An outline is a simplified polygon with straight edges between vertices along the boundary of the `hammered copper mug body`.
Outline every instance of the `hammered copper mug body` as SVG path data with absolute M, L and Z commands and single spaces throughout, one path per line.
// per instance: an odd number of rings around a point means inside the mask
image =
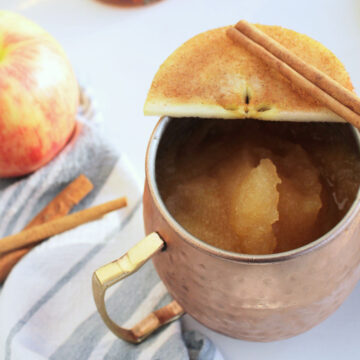
M 187 131 L 188 121 L 176 121 L 170 118 L 161 118 L 151 137 L 146 157 L 146 180 L 143 201 L 146 234 L 157 233 L 166 244 L 165 251 L 154 251 L 153 262 L 160 277 L 175 300 L 186 312 L 208 328 L 235 338 L 257 341 L 269 341 L 287 338 L 303 332 L 318 324 L 336 310 L 350 293 L 360 277 L 359 196 L 341 222 L 329 232 L 317 240 L 305 246 L 291 251 L 269 255 L 248 255 L 230 252 L 216 248 L 192 236 L 175 221 L 167 210 L 160 196 L 156 178 L 156 160 L 159 152 L 163 151 Z M 353 128 L 353 135 L 358 143 L 358 133 Z

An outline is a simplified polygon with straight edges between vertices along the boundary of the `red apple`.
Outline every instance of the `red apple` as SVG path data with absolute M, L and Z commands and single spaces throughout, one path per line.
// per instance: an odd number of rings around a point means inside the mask
M 55 39 L 39 26 L 17 14 L 5 11 L 0 11 L 0 177 L 11 177 L 23 175 L 33 172 L 51 160 L 64 146 L 70 137 L 74 129 L 79 96 L 78 85 L 70 64 L 64 51 Z

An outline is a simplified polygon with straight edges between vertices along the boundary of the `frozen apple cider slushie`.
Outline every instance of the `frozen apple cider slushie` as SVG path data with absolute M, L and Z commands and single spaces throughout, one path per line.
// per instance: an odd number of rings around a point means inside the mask
M 191 129 L 158 155 L 156 170 L 160 193 L 167 208 L 178 223 L 196 237 L 218 248 L 246 254 L 269 254 L 291 250 L 307 244 L 324 235 L 342 219 L 354 201 L 360 184 L 360 158 L 357 145 L 350 126 L 337 115 L 308 93 L 299 89 L 243 46 L 237 46 L 226 35 L 227 27 L 209 31 L 194 37 L 174 52 L 160 68 L 155 77 L 145 105 L 145 114 L 167 114 L 180 122 L 191 121 Z M 276 26 L 255 25 L 304 60 L 322 71 L 348 89 L 352 90 L 350 79 L 341 62 L 325 47 L 307 36 Z
M 359 186 L 360 172 L 359 156 L 355 142 L 349 142 L 350 132 L 346 126 L 338 124 L 305 124 L 271 123 L 253 120 L 243 120 L 239 122 L 195 119 L 193 131 L 167 151 L 159 154 L 157 176 L 162 197 L 169 211 L 183 227 L 198 238 L 222 249 L 249 254 L 267 254 L 286 251 L 302 246 L 322 236 L 340 221 L 354 201 Z
M 146 176 L 143 200 L 146 237 L 133 247 L 125 256 L 97 270 L 93 279 L 95 301 L 105 322 L 114 333 L 128 341 L 139 342 L 161 326 L 187 313 L 209 328 L 231 337 L 254 341 L 270 341 L 288 338 L 304 332 L 322 321 L 339 307 L 359 279 L 360 250 L 359 235 L 360 135 L 360 99 L 354 93 L 350 78 L 343 65 L 329 49 L 307 36 L 282 27 L 251 24 L 242 20 L 235 25 L 207 31 L 192 38 L 173 52 L 160 67 L 154 78 L 144 106 L 144 114 L 161 116 L 150 138 L 145 164 Z M 115 263 L 134 258 L 133 273 L 150 257 L 159 276 L 174 299 L 171 303 L 151 314 L 131 329 L 122 329 L 107 316 L 104 303 L 106 289 L 130 274 Z

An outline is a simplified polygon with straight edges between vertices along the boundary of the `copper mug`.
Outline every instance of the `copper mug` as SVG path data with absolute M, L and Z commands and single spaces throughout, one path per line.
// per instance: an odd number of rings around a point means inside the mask
M 160 119 L 150 139 L 146 156 L 146 179 L 143 201 L 145 227 L 147 236 L 119 259 L 98 269 L 93 276 L 93 293 L 98 310 L 108 327 L 118 336 L 128 341 L 136 343 L 141 341 L 161 326 L 179 317 L 186 312 L 205 326 L 223 334 L 236 338 L 257 341 L 270 341 L 288 338 L 306 331 L 321 322 L 337 309 L 351 292 L 360 277 L 359 194 L 347 214 L 333 229 L 317 240 L 305 246 L 291 251 L 269 255 L 249 255 L 230 252 L 216 248 L 194 237 L 179 225 L 167 210 L 160 196 L 156 178 L 156 159 L 159 152 L 166 151 L 166 147 L 172 143 L 191 127 L 191 120 L 183 119 L 178 120 L 165 117 Z M 163 308 L 152 313 L 130 330 L 122 328 L 110 319 L 106 311 L 104 297 L 106 289 L 138 269 L 151 258 L 160 277 L 175 300 Z M 359 133 L 353 128 L 352 134 L 359 146 Z

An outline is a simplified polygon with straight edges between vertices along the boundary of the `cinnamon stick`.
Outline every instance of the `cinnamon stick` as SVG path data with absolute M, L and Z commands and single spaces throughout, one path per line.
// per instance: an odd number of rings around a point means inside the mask
M 39 213 L 35 217 L 24 229 L 27 229 L 33 226 L 45 223 L 46 222 L 67 215 L 74 206 L 76 205 L 92 191 L 94 187 L 90 180 L 83 174 L 79 176 L 65 188 Z
M 308 64 L 307 64 L 276 41 L 252 25 L 243 20 L 237 24 L 235 28 L 229 28 L 227 34 L 233 41 L 243 46 L 248 50 L 270 66 L 274 68 L 298 87 L 303 89 L 321 102 L 335 113 L 356 127 L 360 128 L 360 115 L 355 110 L 360 112 L 360 99 L 354 94 L 319 70 Z
M 61 233 L 74 228 L 80 225 L 96 219 L 112 211 L 122 208 L 127 205 L 127 201 L 125 197 L 123 197 L 112 201 L 87 209 L 53 220 L 47 222 L 43 224 L 34 226 L 17 234 L 8 236 L 0 239 L 0 254 L 15 250 L 26 246 L 35 244 L 47 238 Z
M 271 37 L 256 27 L 245 20 L 240 20 L 235 26 L 238 30 L 258 44 L 262 46 L 275 56 L 287 64 L 310 81 L 319 87 L 344 105 L 348 107 L 355 112 L 360 115 L 360 99 L 351 91 L 340 84 L 329 76 L 303 60 Z
M 54 219 L 59 218 L 69 213 L 71 209 L 81 201 L 85 197 L 86 197 L 93 188 L 93 185 L 89 179 L 84 175 L 80 175 L 59 193 L 41 212 L 37 214 L 33 220 L 24 228 L 27 229 L 33 226 L 41 224 Z M 0 283 L 4 281 L 12 269 L 22 257 L 28 253 L 34 246 L 29 246 L 8 253 L 0 257 Z

